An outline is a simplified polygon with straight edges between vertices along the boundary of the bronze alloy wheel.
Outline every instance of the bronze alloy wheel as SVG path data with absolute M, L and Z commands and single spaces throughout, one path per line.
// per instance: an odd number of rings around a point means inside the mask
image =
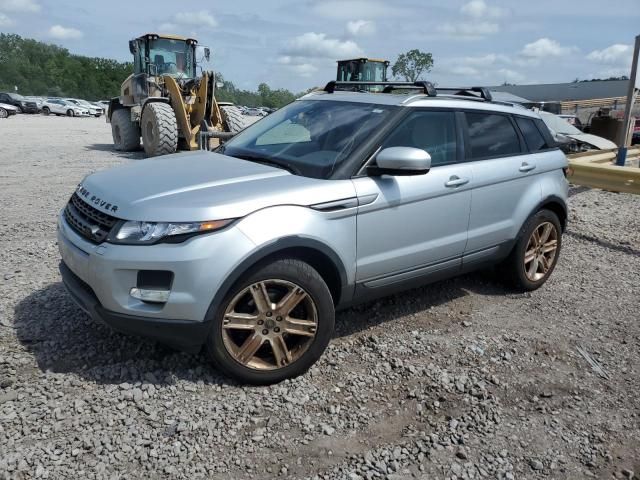
M 547 221 L 540 224 L 533 231 L 530 237 L 525 250 L 524 261 L 524 271 L 526 276 L 530 281 L 535 282 L 539 281 L 545 277 L 553 266 L 556 259 L 558 244 L 558 231 L 556 227 L 553 223 Z
M 224 315 L 222 326 L 222 336 L 224 347 L 233 358 L 245 367 L 256 370 L 274 370 L 288 366 L 297 361 L 308 349 L 313 342 L 318 326 L 318 310 L 311 296 L 300 286 L 288 281 L 276 279 L 269 279 L 254 283 L 243 289 L 230 301 Z

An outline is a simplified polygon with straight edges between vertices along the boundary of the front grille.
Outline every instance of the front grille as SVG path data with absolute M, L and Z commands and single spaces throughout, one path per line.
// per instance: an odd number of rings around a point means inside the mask
M 75 192 L 66 207 L 64 212 L 65 218 L 70 227 L 80 235 L 94 243 L 101 243 L 105 241 L 111 230 L 118 221 L 118 219 L 102 212 L 87 204 Z

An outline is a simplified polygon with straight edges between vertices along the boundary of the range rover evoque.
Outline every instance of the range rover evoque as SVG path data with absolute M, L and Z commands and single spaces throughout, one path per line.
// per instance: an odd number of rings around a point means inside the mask
M 219 147 L 216 152 L 199 151 L 143 160 L 87 176 L 59 215 L 58 236 L 63 281 L 73 298 L 86 313 L 123 332 L 150 337 L 192 352 L 205 347 L 211 360 L 226 374 L 246 383 L 266 384 L 302 374 L 319 358 L 332 337 L 335 310 L 389 293 L 491 265 L 498 266 L 503 278 L 520 290 L 535 290 L 549 278 L 557 262 L 567 218 L 566 159 L 537 113 L 493 100 L 486 89 L 435 89 L 430 83 L 383 83 L 385 93 L 360 93 L 361 84 L 330 82 L 323 91 L 311 93 L 262 119 Z

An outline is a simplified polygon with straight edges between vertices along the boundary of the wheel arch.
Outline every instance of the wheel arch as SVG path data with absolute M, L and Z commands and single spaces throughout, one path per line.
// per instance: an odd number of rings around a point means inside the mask
M 327 245 L 317 240 L 295 236 L 288 236 L 280 239 L 262 247 L 245 258 L 226 278 L 215 294 L 206 315 L 206 320 L 212 320 L 219 306 L 232 287 L 252 268 L 283 258 L 294 258 L 305 262 L 312 266 L 321 276 L 329 288 L 335 306 L 349 300 L 349 291 L 346 270 L 343 263 L 337 254 Z
M 536 213 L 541 210 L 546 209 L 551 211 L 557 215 L 559 218 L 563 233 L 566 229 L 568 217 L 568 208 L 565 200 L 555 195 L 551 195 L 542 200 L 535 210 L 530 214 L 532 215 Z

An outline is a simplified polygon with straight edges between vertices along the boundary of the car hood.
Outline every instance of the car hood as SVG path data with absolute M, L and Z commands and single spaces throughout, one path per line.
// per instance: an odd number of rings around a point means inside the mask
M 152 221 L 180 222 L 213 220 L 242 217 L 262 208 L 279 205 L 298 205 L 305 206 L 356 196 L 351 180 L 323 180 L 294 175 L 282 169 L 205 151 L 177 154 L 136 161 L 132 163 L 92 174 L 85 178 L 78 188 L 78 194 L 96 209 L 122 219 Z
M 613 142 L 605 138 L 598 136 L 590 134 L 583 133 L 581 134 L 561 134 L 565 136 L 581 142 L 585 143 L 602 150 L 616 149 L 617 145 Z
M 15 107 L 15 106 L 3 103 L 0 103 L 0 107 L 5 109 L 8 110 L 17 111 L 17 107 Z

